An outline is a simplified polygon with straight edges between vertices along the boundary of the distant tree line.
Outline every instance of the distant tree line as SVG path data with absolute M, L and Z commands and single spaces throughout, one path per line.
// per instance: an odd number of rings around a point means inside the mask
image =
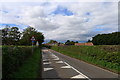
M 68 40 L 63 44 L 68 45 L 75 45 L 73 44 L 78 43 L 78 41 L 72 41 Z M 62 44 L 64 43 L 58 42 L 55 40 L 51 40 L 47 43 L 57 43 L 59 44 L 57 45 Z
M 72 41 L 68 40 L 65 42 L 65 45 L 75 45 L 73 44 L 78 43 L 78 41 L 74 42 L 76 41 Z
M 120 45 L 120 32 L 113 32 L 115 33 L 103 34 L 99 34 L 93 37 L 94 38 L 90 41 L 89 39 L 88 42 L 93 42 L 94 45 Z
M 58 42 L 54 40 L 51 40 L 47 43 L 58 43 Z
M 44 40 L 44 37 L 42 33 L 37 31 L 35 28 L 31 27 L 27 27 L 27 28 L 22 31 L 24 32 L 20 32 L 18 27 L 11 27 L 11 28 L 8 26 L 6 26 L 6 27 L 0 30 L 1 32 L 2 30 L 2 35 L 1 33 L 2 39 L 2 45 L 31 45 L 32 44 L 31 41 L 32 36 L 36 37 L 35 38 L 35 42 L 34 43 L 35 45 L 38 40 L 39 44 L 40 46 Z

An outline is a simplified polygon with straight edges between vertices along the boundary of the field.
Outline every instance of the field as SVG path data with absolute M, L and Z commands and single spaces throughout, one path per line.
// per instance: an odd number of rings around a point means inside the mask
M 40 66 L 41 62 L 40 64 L 41 60 L 41 49 L 39 47 L 23 46 L 2 46 L 2 63 L 3 69 L 2 67 L 3 72 L 2 73 L 2 77 L 3 79 L 8 78 L 36 78 L 41 77 L 40 70 L 41 64 Z M 33 47 L 33 51 L 32 49 Z
M 66 55 L 82 60 L 91 64 L 97 65 L 98 66 L 109 70 L 120 74 L 119 63 L 120 65 L 120 60 L 119 55 L 120 57 L 120 51 L 118 49 L 119 46 L 115 45 L 101 45 L 97 46 L 52 46 L 51 49 L 52 49 Z

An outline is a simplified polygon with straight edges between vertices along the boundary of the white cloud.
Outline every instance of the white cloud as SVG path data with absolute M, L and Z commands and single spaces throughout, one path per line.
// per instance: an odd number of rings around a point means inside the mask
M 118 11 L 118 7 L 117 2 L 106 3 L 100 2 L 95 2 L 91 3 L 85 2 L 84 3 L 76 2 L 69 3 L 63 2 L 50 2 L 46 3 L 27 3 L 23 5 L 24 4 L 19 4 L 19 6 L 16 5 L 16 4 L 9 6 L 10 5 L 3 5 L 2 10 L 0 11 L 2 15 L 0 18 L 2 17 L 2 19 L 0 22 L 5 23 L 11 23 L 29 25 L 34 27 L 38 30 L 43 31 L 44 34 L 46 39 L 64 40 L 69 40 L 67 39 L 74 40 L 86 41 L 89 39 L 93 36 L 99 33 L 108 33 L 113 31 L 117 31 L 118 27 L 118 15 L 117 17 Z M 61 6 L 66 8 L 74 14 L 74 15 L 67 16 L 60 14 L 52 15 L 51 13 L 56 10 L 58 6 Z M 103 31 L 97 31 L 94 29 L 103 29 Z M 8 11 L 8 13 L 3 12 L 3 10 Z M 18 16 L 19 16 L 19 18 L 15 18 Z M 87 14 L 88 13 L 90 14 Z
M 46 1 L 51 2 L 68 2 L 68 0 L 51 0 L 53 1 L 49 0 L 1 0 L 0 2 L 42 2 Z M 84 2 L 118 2 L 120 0 L 69 0 L 69 2 L 75 2 L 73 1 Z

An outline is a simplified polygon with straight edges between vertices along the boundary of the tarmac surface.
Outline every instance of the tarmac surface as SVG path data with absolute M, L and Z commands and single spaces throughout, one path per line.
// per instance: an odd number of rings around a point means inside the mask
M 96 66 L 91 64 L 89 64 L 83 61 L 73 58 L 70 57 L 62 54 L 53 50 L 45 48 L 43 49 L 42 50 L 42 68 L 43 66 L 42 74 L 42 78 L 45 80 L 71 80 L 69 79 L 73 80 L 120 80 L 120 79 L 118 79 L 118 74 L 114 73 L 109 71 Z

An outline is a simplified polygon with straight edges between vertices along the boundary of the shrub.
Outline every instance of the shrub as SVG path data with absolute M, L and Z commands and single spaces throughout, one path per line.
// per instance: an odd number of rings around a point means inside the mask
M 2 77 L 5 78 L 9 78 L 10 73 L 11 74 L 19 68 L 30 55 L 31 57 L 32 51 L 32 47 L 28 46 L 27 47 L 25 46 L 20 47 L 19 45 L 19 47 L 15 46 L 3 46 L 2 49 L 2 57 L 3 55 L 2 59 L 3 63 L 2 61 Z M 36 49 L 36 47 L 33 48 Z

